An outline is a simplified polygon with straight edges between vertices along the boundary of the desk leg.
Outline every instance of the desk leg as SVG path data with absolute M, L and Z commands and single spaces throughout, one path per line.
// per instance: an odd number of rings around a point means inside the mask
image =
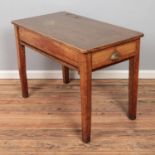
M 25 52 L 25 46 L 21 45 L 20 43 L 19 34 L 18 27 L 15 26 L 16 42 L 17 51 L 18 61 L 19 72 L 21 84 L 22 90 L 22 95 L 24 98 L 28 97 L 28 86 L 27 82 L 26 67 Z
M 90 142 L 91 128 L 91 77 L 92 73 L 91 64 L 91 55 L 87 55 L 83 54 L 82 55 L 80 58 L 80 84 L 81 100 L 81 104 L 82 122 L 82 138 L 83 142 L 87 143 Z
M 63 65 L 62 68 L 63 82 L 64 83 L 66 84 L 70 82 L 69 77 L 69 68 Z
M 138 82 L 139 66 L 139 59 L 140 45 L 140 41 L 137 41 L 137 53 L 134 57 L 129 60 L 129 108 L 128 113 L 129 117 L 131 120 L 135 120 L 136 118 L 137 104 L 138 88 Z

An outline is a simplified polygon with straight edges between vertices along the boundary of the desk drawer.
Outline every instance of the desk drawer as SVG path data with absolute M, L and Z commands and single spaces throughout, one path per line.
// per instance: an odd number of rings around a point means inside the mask
M 99 68 L 103 66 L 109 65 L 117 62 L 122 61 L 128 58 L 129 58 L 135 54 L 136 50 L 136 41 L 135 41 L 121 45 L 113 47 L 100 51 L 92 53 L 92 68 L 95 69 Z

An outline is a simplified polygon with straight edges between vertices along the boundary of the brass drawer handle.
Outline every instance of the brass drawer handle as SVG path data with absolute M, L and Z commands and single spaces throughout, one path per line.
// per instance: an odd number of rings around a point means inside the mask
M 120 53 L 118 51 L 114 51 L 112 55 L 111 56 L 111 60 L 114 61 L 119 59 L 120 57 Z

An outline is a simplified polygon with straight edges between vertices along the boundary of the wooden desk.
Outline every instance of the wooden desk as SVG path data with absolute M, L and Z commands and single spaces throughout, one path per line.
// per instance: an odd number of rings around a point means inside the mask
M 22 89 L 22 93 L 23 97 L 28 97 L 28 88 L 26 72 L 25 51 L 25 45 L 33 49 L 34 49 L 42 54 L 52 57 L 59 61 L 62 65 L 63 79 L 64 83 L 69 83 L 69 67 L 79 71 L 80 75 L 81 101 L 82 125 L 82 139 L 85 143 L 90 141 L 91 127 L 91 87 L 92 71 L 127 60 L 129 60 L 129 110 L 128 112 L 129 118 L 133 120 L 136 119 L 137 94 L 138 82 L 139 61 L 140 43 L 140 39 L 144 34 L 127 29 L 109 24 L 90 19 L 70 13 L 66 12 L 61 12 L 57 13 L 41 16 L 13 21 L 15 28 L 16 40 L 18 59 L 20 77 Z

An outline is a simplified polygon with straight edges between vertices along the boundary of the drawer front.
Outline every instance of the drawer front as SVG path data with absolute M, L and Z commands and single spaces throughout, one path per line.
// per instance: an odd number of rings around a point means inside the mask
M 95 69 L 99 68 L 103 66 L 104 68 L 104 66 L 112 64 L 129 58 L 135 55 L 136 49 L 136 41 L 135 41 L 121 45 L 109 48 L 102 51 L 97 51 L 99 52 L 92 53 L 92 68 Z
M 78 61 L 77 63 L 78 57 L 78 52 L 75 51 L 55 41 L 51 39 L 41 35 L 34 32 L 32 32 L 23 28 L 20 28 L 19 30 L 20 40 L 25 43 L 46 53 L 58 59 L 76 67 L 78 66 Z

